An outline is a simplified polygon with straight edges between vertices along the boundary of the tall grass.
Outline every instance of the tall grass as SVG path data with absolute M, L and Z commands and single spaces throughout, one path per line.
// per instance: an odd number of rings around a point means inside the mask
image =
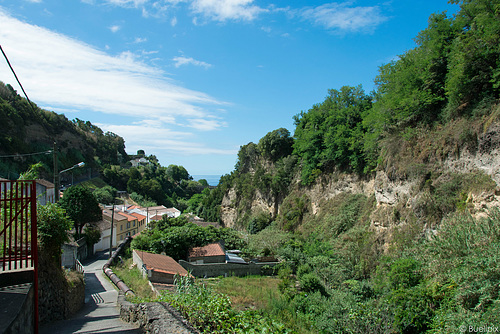
M 132 289 L 137 297 L 144 300 L 149 300 L 154 298 L 154 294 L 148 279 L 143 277 L 141 272 L 134 265 L 131 257 L 123 262 L 116 265 L 112 267 L 113 272 L 131 289 Z

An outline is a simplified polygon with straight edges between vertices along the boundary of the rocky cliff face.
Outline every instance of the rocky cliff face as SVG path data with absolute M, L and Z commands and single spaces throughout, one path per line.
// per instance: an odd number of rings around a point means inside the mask
M 432 231 L 435 227 L 435 223 L 425 221 L 425 206 L 431 199 L 428 188 L 446 181 L 452 185 L 453 181 L 446 178 L 452 174 L 465 176 L 475 174 L 482 175 L 483 180 L 487 175 L 493 180 L 487 188 L 471 191 L 464 195 L 464 202 L 471 213 L 477 217 L 485 215 L 492 207 L 500 207 L 500 143 L 500 123 L 489 127 L 487 131 L 478 135 L 475 144 L 458 150 L 458 154 L 451 154 L 433 165 L 433 175 L 440 175 L 426 181 L 426 175 L 402 176 L 396 176 L 390 171 L 380 169 L 369 178 L 361 178 L 357 175 L 341 173 L 321 175 L 312 186 L 302 186 L 296 178 L 290 186 L 290 192 L 286 195 L 295 194 L 306 195 L 310 201 L 310 214 L 317 215 L 322 209 L 321 203 L 343 193 L 363 194 L 368 197 L 374 196 L 376 203 L 376 208 L 370 217 L 371 225 L 375 230 L 383 231 L 393 226 L 416 221 L 421 221 L 424 229 Z M 237 207 L 238 200 L 236 190 L 232 188 L 225 194 L 221 207 L 221 217 L 224 224 L 229 227 L 236 227 L 238 220 L 243 214 L 242 209 Z M 270 194 L 255 190 L 250 209 L 252 213 L 263 212 L 269 212 L 274 218 L 280 213 L 281 203 L 277 202 Z

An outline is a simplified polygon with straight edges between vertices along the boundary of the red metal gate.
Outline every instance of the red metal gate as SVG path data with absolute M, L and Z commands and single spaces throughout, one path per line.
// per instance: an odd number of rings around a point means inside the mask
M 0 274 L 2 271 L 25 270 L 33 270 L 34 289 L 35 299 L 35 330 L 37 333 L 38 325 L 38 257 L 37 246 L 36 181 L 0 181 Z

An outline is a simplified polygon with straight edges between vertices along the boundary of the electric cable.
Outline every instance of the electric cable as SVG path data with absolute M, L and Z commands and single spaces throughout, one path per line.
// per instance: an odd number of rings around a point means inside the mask
M 50 154 L 54 152 L 52 150 L 48 150 L 48 151 L 39 152 L 31 153 L 22 154 L 6 155 L 0 155 L 0 158 L 19 157 L 28 156 L 30 156 L 42 154 Z
M 26 98 L 29 104 L 30 105 L 34 112 L 36 111 L 22 85 L 9 60 L 7 56 L 1 46 L 0 44 L 0 50 L 2 53 L 9 67 L 14 75 Z

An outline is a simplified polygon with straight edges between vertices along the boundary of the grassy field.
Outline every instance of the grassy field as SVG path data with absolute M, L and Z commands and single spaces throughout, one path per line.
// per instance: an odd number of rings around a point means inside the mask
M 122 263 L 112 267 L 113 272 L 134 292 L 137 297 L 146 299 L 150 299 L 154 297 L 154 295 L 147 278 L 143 278 L 140 272 L 133 264 L 132 258 L 131 258 Z
M 217 292 L 227 295 L 230 299 L 233 306 L 237 310 L 244 310 L 248 309 L 261 310 L 269 310 L 270 308 L 271 301 L 279 297 L 278 285 L 279 281 L 278 277 L 255 276 L 248 276 L 245 277 L 211 278 L 202 280 L 202 282 L 213 289 Z

